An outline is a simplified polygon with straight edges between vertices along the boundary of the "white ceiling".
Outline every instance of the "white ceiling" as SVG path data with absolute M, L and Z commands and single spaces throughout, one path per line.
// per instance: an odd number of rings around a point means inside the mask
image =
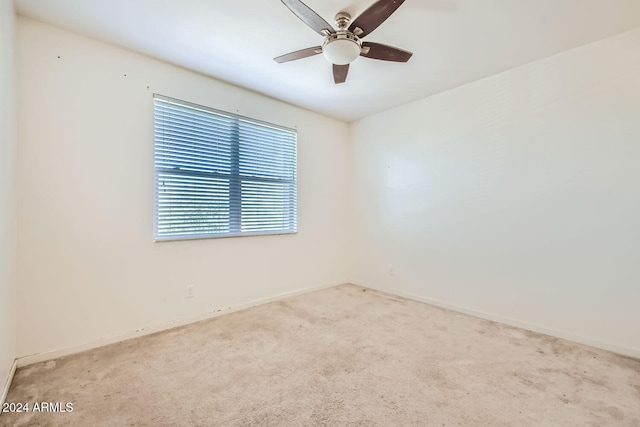
M 390 19 L 365 39 L 392 45 L 415 52 L 413 58 L 406 64 L 359 58 L 351 66 L 347 84 L 334 85 L 330 65 L 321 55 L 284 64 L 276 64 L 272 58 L 288 52 L 321 44 L 322 37 L 306 26 L 278 0 L 15 0 L 19 14 L 59 26 L 176 64 L 293 104 L 347 121 L 351 121 L 545 57 L 640 26 L 640 0 L 407 0 Z M 375 0 L 305 0 L 306 4 L 332 24 L 336 12 L 343 10 L 357 16 Z

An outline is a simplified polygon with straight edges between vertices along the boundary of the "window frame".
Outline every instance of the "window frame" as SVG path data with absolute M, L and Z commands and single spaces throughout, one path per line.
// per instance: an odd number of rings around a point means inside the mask
M 259 236 L 298 234 L 298 134 L 297 129 L 287 127 L 198 104 L 154 93 L 153 97 L 154 105 L 153 116 L 154 120 L 153 143 L 154 196 L 153 241 L 159 243 L 173 241 L 196 240 Z M 246 181 L 253 182 L 286 182 L 283 180 L 248 176 L 244 177 L 239 174 L 240 162 L 240 138 L 238 137 L 230 141 L 230 156 L 235 160 L 231 162 L 231 173 L 225 177 L 229 182 L 229 232 L 213 233 L 186 234 L 177 236 L 161 236 L 158 232 L 158 214 L 160 188 L 159 181 L 159 169 L 157 165 L 155 119 L 156 121 L 156 100 L 167 102 L 236 120 L 238 122 L 243 121 L 253 124 L 292 133 L 294 137 L 294 146 L 293 195 L 294 199 L 293 206 L 293 222 L 294 226 L 292 230 L 255 231 L 241 232 L 242 222 L 241 195 L 241 184 Z M 185 171 L 180 173 L 190 177 L 198 176 L 213 177 L 218 173 L 212 173 L 193 171 Z M 236 195 L 235 199 L 232 195 L 233 191 Z

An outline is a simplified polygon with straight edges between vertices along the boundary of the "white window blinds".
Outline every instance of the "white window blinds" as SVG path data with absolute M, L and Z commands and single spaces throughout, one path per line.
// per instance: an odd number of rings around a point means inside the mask
M 297 197 L 296 164 L 297 132 L 293 130 L 154 94 L 155 174 L 155 240 L 166 240 L 268 234 L 293 233 L 297 231 Z

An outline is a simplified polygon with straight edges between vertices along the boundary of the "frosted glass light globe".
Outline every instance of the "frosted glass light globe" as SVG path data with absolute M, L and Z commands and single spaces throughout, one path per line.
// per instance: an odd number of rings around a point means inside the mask
M 361 49 L 358 43 L 349 39 L 338 39 L 328 42 L 323 48 L 323 53 L 326 59 L 333 64 L 340 65 L 344 65 L 349 64 L 360 56 Z

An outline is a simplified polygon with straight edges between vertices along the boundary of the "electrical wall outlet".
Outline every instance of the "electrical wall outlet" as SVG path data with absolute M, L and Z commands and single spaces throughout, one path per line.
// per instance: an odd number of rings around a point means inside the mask
M 187 285 L 185 289 L 185 298 L 193 298 L 194 296 L 194 285 Z
M 389 266 L 388 272 L 389 276 L 395 276 L 395 267 L 393 266 Z

